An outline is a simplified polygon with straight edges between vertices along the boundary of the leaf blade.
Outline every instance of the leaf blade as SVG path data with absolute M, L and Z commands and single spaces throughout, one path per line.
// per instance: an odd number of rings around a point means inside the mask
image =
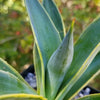
M 8 72 L 6 72 L 2 70 L 0 70 L 0 80 L 3 80 L 1 81 L 0 82 L 0 95 L 8 94 L 21 93 L 35 94 L 37 94 L 31 89 L 24 83 L 15 76 L 12 74 Z
M 19 80 L 23 82 L 31 89 L 35 92 L 35 90 L 30 87 L 30 86 L 22 77 L 16 70 L 5 61 L 1 58 L 0 59 L 0 70 L 2 70 L 8 72 L 9 72 L 15 76 L 18 77 Z
M 46 10 L 47 11 L 55 26 L 59 32 L 61 39 L 63 40 L 65 33 L 64 23 L 63 22 L 60 14 L 58 9 L 55 4 L 53 0 L 43 0 L 43 5 Z
M 28 94 L 24 94 L 20 93 L 22 94 L 18 94 L 4 95 L 0 96 L 0 100 L 48 100 L 46 99 L 41 96 Z
M 57 97 L 56 100 L 60 100 L 60 99 L 63 99 L 65 97 L 65 100 L 70 98 L 71 95 L 72 96 L 73 94 L 68 95 L 68 92 L 73 90 L 70 89 L 75 86 L 74 86 L 83 74 L 88 68 L 91 63 L 95 57 L 98 54 L 98 52 L 100 52 L 100 43 L 94 49 L 85 61 L 79 70 L 78 71 L 70 81 L 58 95 Z M 65 96 L 66 96 L 66 97 Z
M 59 34 L 56 29 L 52 23 L 52 22 L 49 17 L 42 5 L 37 1 L 39 0 L 25 0 L 26 7 L 31 21 L 31 25 L 33 30 L 33 34 L 35 39 L 35 43 L 36 43 L 40 58 L 41 62 L 42 70 L 42 82 L 43 86 L 41 87 L 43 87 L 42 91 L 44 92 L 40 93 L 45 96 L 45 71 L 47 63 L 49 59 L 52 54 L 57 48 L 61 42 L 61 38 L 60 38 Z
M 100 74 L 100 58 L 99 60 L 100 56 L 100 52 L 99 55 L 97 55 L 93 62 L 91 64 L 83 74 L 75 84 L 71 89 L 68 94 L 69 97 L 72 98 L 76 96 L 74 95 L 77 95 L 89 82 L 99 74 Z M 65 100 L 66 100 L 66 98 L 67 94 L 64 99 Z M 73 96 L 70 95 L 74 94 L 73 95 Z M 98 59 L 98 57 L 99 57 L 99 58 Z M 73 91 L 72 92 L 72 90 L 73 90 Z
M 21 80 L 23 80 L 23 79 L 19 73 L 11 66 L 5 61 L 1 58 L 0 59 L 0 70 L 2 70 L 7 71 L 11 73 L 17 77 Z
M 38 1 L 39 0 L 25 0 L 26 2 L 25 1 L 27 9 L 31 22 L 32 26 L 34 30 L 33 34 L 35 39 L 36 44 L 38 49 L 38 51 L 42 53 L 42 57 L 44 55 L 48 57 L 45 59 L 49 59 L 51 55 L 59 45 L 61 42 L 60 36 L 59 35 L 57 31 L 50 20 L 48 15 L 45 10 L 42 6 Z M 39 17 L 37 20 L 37 16 Z M 53 47 L 54 46 L 56 47 Z M 44 61 L 44 58 L 43 59 Z
M 67 34 L 62 43 L 58 48 L 53 54 L 50 59 L 47 66 L 48 71 L 48 75 L 47 79 L 49 76 L 50 84 L 45 84 L 48 86 L 46 87 L 50 87 L 49 91 L 50 90 L 48 93 L 48 88 L 47 89 L 47 97 L 50 99 L 54 99 L 62 82 L 66 72 L 67 72 L 68 69 L 72 61 L 73 55 L 73 26 L 74 22 L 72 22 L 72 24 Z
M 33 56 L 34 60 L 33 58 L 34 62 L 35 70 L 36 75 L 37 89 L 37 93 L 40 94 L 41 92 L 40 93 L 42 85 L 41 84 L 42 79 L 41 75 L 42 77 L 42 72 L 40 59 L 39 55 L 36 44 L 34 44 L 34 48 L 33 52 L 34 58 Z
M 68 84 L 68 83 L 75 74 L 77 71 L 81 66 L 85 60 L 89 55 L 93 49 L 100 41 L 100 17 L 97 18 L 97 19 L 92 22 L 93 23 L 88 26 L 90 27 L 87 27 L 87 28 L 82 34 L 76 43 L 74 47 L 74 55 L 72 63 L 69 70 L 66 74 L 66 78 L 65 76 L 64 80 L 62 84 L 62 88 L 61 86 L 60 91 L 63 87 L 64 88 L 65 85 Z

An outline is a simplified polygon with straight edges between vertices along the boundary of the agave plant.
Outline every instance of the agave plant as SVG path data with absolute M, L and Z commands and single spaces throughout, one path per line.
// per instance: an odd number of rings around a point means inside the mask
M 33 31 L 33 35 L 35 39 L 34 48 L 33 53 L 35 70 L 37 81 L 37 91 L 30 87 L 26 81 L 21 77 L 19 73 L 8 64 L 4 60 L 0 58 L 0 100 L 69 100 L 73 99 L 78 92 L 90 82 L 90 80 L 94 78 L 100 71 L 100 52 L 99 54 L 100 48 L 100 17 L 99 17 L 91 24 L 87 28 L 82 34 L 75 44 L 73 44 L 73 32 L 74 20 L 73 20 L 71 25 L 67 33 L 68 34 L 65 34 L 65 30 L 63 22 L 59 12 L 55 4 L 52 0 L 45 0 L 41 3 L 37 0 L 25 0 L 25 2 L 28 13 Z M 82 98 L 79 98 L 79 100 L 99 100 L 100 98 L 100 94 L 98 93 L 99 94 L 89 95 Z

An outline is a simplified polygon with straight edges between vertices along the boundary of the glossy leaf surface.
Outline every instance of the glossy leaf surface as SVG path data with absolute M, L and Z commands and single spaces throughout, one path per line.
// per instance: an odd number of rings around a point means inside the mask
M 84 61 L 89 55 L 90 53 L 93 49 L 100 41 L 100 17 L 97 18 L 97 19 L 92 22 L 92 24 L 90 24 L 90 25 L 82 34 L 76 43 L 75 46 L 74 51 L 75 49 L 74 56 L 70 69 L 66 74 L 65 81 L 64 79 L 63 84 L 61 88 L 63 88 L 70 80 L 75 74 L 79 68 L 80 68 Z M 74 85 L 78 87 L 77 88 L 73 87 L 72 89 L 76 88 L 74 89 L 77 91 L 78 91 L 80 87 L 81 89 L 83 84 L 84 85 L 100 68 L 100 52 L 90 65 L 84 74 L 81 76 L 82 80 L 81 79 L 78 81 L 79 83 L 77 84 L 81 83 L 79 81 L 83 81 L 82 82 L 82 85 L 77 85 L 76 84 Z M 74 91 L 72 91 L 74 95 L 75 91 Z M 72 70 L 73 69 L 75 70 Z
M 75 97 L 76 94 L 77 96 L 78 91 L 79 93 L 81 89 L 82 90 L 95 76 L 96 78 L 96 75 L 100 74 L 100 52 L 95 58 L 88 68 L 87 69 L 79 79 L 74 85 L 65 97 L 65 99 L 63 100 L 66 100 L 66 98 L 71 98 Z M 73 91 L 72 92 L 72 90 L 73 90 Z
M 55 51 L 61 42 L 61 40 L 59 34 L 54 26 L 50 20 L 48 15 L 45 10 L 42 6 L 38 1 L 39 0 L 25 0 L 26 2 L 25 1 L 27 9 L 31 22 L 32 26 L 32 27 L 34 31 L 33 33 L 34 35 L 35 41 L 39 52 L 39 56 L 41 53 L 40 60 L 42 56 L 43 62 L 44 64 L 47 63 L 46 60 L 47 62 L 53 52 Z
M 42 91 L 42 95 L 46 96 L 45 95 L 45 71 L 47 63 L 49 59 L 52 54 L 57 48 L 61 42 L 61 40 L 60 36 L 58 32 L 52 23 L 48 15 L 45 10 L 39 2 L 38 0 L 25 0 L 26 7 L 29 15 L 33 31 L 34 31 L 33 33 L 35 40 L 36 44 L 39 54 L 41 62 L 42 70 L 42 85 L 43 83 L 42 89 L 43 87 Z
M 100 53 L 99 53 L 90 65 L 87 69 L 79 79 L 74 85 L 65 97 L 65 99 L 63 100 L 66 100 L 66 98 L 71 98 L 69 97 L 73 98 L 76 94 L 77 96 L 78 91 L 79 93 L 81 89 L 82 90 L 95 76 L 96 78 L 96 75 L 100 74 Z M 73 93 L 73 97 L 72 95 Z M 73 90 L 73 91 L 72 92 L 72 90 Z
M 48 75 L 50 82 L 48 85 L 47 83 L 47 87 L 49 86 L 50 83 L 50 88 L 49 90 L 47 89 L 47 97 L 52 100 L 54 99 L 62 82 L 66 72 L 67 72 L 72 61 L 73 55 L 73 26 L 74 22 L 73 22 L 70 29 L 69 30 L 61 45 L 59 47 L 53 54 L 50 59 L 47 66 L 48 71 Z M 50 90 L 50 93 L 49 91 Z
M 8 94 L 21 93 L 35 94 L 36 94 L 33 90 L 29 88 L 26 84 L 21 81 L 15 76 L 12 74 L 11 73 L 0 70 L 0 95 Z
M 66 76 L 63 82 L 64 85 L 68 83 L 72 76 L 74 76 L 74 75 L 81 66 L 86 59 L 95 47 L 100 41 L 100 16 L 99 18 L 92 22 L 92 24 L 90 24 L 88 28 L 84 31 L 76 43 L 74 49 L 74 55 L 72 63 L 70 68 L 68 72 L 67 74 L 66 72 Z M 73 69 L 75 70 L 72 70 Z
M 56 6 L 53 0 L 43 0 L 43 5 L 46 10 L 48 13 L 55 26 L 59 32 L 61 39 L 63 40 L 65 32 L 64 23 L 63 25 L 62 19 L 60 15 L 59 11 Z
M 36 76 L 37 88 L 37 93 L 40 94 L 40 92 L 42 89 L 41 90 L 42 86 L 42 69 L 39 55 L 36 44 L 34 44 L 33 57 L 34 55 L 34 64 Z
M 28 94 L 24 94 L 20 93 L 22 94 L 18 94 L 4 95 L 0 96 L 0 100 L 48 100 L 46 99 L 41 96 Z
M 93 60 L 98 53 L 99 51 L 100 53 L 100 42 L 91 53 L 89 56 L 85 61 L 81 67 L 70 81 L 58 95 L 56 99 L 57 100 L 61 100 L 65 97 L 65 100 L 71 98 L 69 97 L 73 95 L 73 94 L 74 93 L 70 92 L 72 94 L 69 94 L 69 91 L 72 91 L 72 89 L 71 88 L 76 86 L 73 85 L 77 84 L 77 81 L 81 78 L 82 81 L 81 75 L 82 76 L 83 75 L 85 71 L 86 71 Z M 75 91 L 76 93 L 77 90 L 78 89 L 74 90 L 73 91 Z M 80 82 L 79 84 L 81 84 L 81 81 Z M 66 95 L 66 97 L 64 96 Z
M 91 52 L 100 41 L 100 17 L 97 19 L 91 24 L 90 25 L 82 34 L 79 39 L 76 43 L 74 49 L 74 55 L 72 63 L 69 70 L 66 74 L 66 75 L 62 84 L 62 88 L 61 86 L 60 91 L 63 87 L 64 88 L 65 85 L 68 84 L 68 83 L 78 70 L 82 65 L 83 63 L 89 55 Z M 91 69 L 95 67 L 91 67 L 91 65 L 90 65 L 88 73 L 91 73 Z M 95 62 L 97 60 L 94 60 L 94 64 Z M 100 57 L 96 58 L 99 59 L 99 58 Z M 86 82 L 85 79 L 84 82 Z M 92 74 L 91 75 L 92 77 Z
M 30 87 L 29 85 L 22 77 L 16 70 L 5 61 L 1 58 L 0 59 L 0 70 L 6 71 L 9 72 L 15 76 L 21 81 L 25 83 L 27 86 L 28 87 L 33 91 L 34 91 L 35 94 L 35 90 Z

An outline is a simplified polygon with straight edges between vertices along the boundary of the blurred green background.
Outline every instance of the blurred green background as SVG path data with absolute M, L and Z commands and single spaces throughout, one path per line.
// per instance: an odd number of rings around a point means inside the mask
M 32 35 L 32 31 L 30 25 L 29 20 L 24 3 L 24 0 L 0 0 L 0 57 L 4 59 L 10 64 L 18 71 L 21 72 L 31 64 L 33 63 L 32 52 L 33 52 L 32 50 L 34 42 L 33 36 Z M 100 0 L 55 0 L 56 3 L 61 14 L 65 25 L 66 31 L 67 31 L 70 25 L 73 18 L 77 19 L 76 20 L 74 31 L 74 41 L 76 41 L 82 32 L 94 19 L 100 15 Z M 100 74 L 89 84 L 92 86 L 98 89 L 100 89 Z

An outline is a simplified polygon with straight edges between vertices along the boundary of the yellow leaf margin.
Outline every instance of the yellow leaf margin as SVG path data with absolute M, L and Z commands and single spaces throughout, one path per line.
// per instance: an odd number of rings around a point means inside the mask
M 9 94 L 7 95 L 2 95 L 0 96 L 0 100 L 46 100 L 48 99 L 41 97 L 43 96 L 29 94 Z

